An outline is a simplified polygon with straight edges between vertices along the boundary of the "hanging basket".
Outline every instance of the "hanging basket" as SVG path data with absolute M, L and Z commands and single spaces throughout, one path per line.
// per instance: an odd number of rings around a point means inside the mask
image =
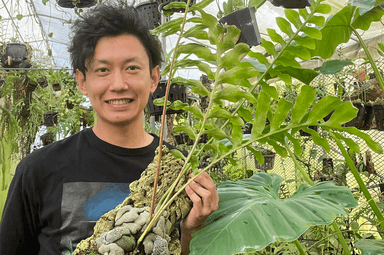
M 56 125 L 58 122 L 58 116 L 57 118 L 58 112 L 48 112 L 44 114 L 44 125 L 48 127 L 50 127 Z
M 165 12 L 185 12 L 185 9 L 183 8 L 178 8 L 164 9 L 164 7 L 168 4 L 172 2 L 183 2 L 187 3 L 187 0 L 160 0 L 156 1 L 159 3 L 159 10 L 161 10 Z M 196 3 L 196 0 L 191 0 L 189 6 L 190 7 Z
M 156 99 L 161 98 L 165 96 L 166 90 L 167 81 L 165 80 L 161 80 L 158 85 L 157 88 L 153 94 L 149 96 L 149 101 L 148 99 L 147 107 L 148 113 L 152 116 L 157 116 L 162 115 L 163 111 L 163 106 L 157 106 L 152 103 Z M 172 83 L 170 87 L 168 98 L 168 101 L 173 102 L 177 100 L 179 100 L 184 103 L 186 103 L 187 98 L 186 93 L 186 87 L 182 85 L 179 85 L 175 83 Z M 183 112 L 183 110 L 173 110 L 169 108 L 167 108 L 166 114 L 170 114 L 179 113 Z
M 376 128 L 381 131 L 384 131 L 384 104 L 383 104 L 376 103 L 372 104 L 373 109 L 376 123 Z
M 56 0 L 57 4 L 61 7 L 66 8 L 73 8 L 75 7 L 80 8 L 84 8 L 91 7 L 97 4 L 97 0 L 60 0 Z
M 148 27 L 151 29 L 153 29 L 157 27 L 161 24 L 161 14 L 158 9 L 159 3 L 154 1 L 155 2 L 147 2 L 141 3 L 135 7 L 141 18 L 146 22 Z
M 255 7 L 248 7 L 243 9 L 236 11 L 220 19 L 219 22 L 221 24 L 234 25 L 241 30 L 241 34 L 239 39 L 237 43 L 247 43 L 250 47 L 259 45 L 262 41 L 258 27 L 255 15 Z
M 26 64 L 27 56 L 27 48 L 25 44 L 19 43 L 7 43 L 5 47 L 5 53 L 2 57 L 2 63 L 3 67 L 12 68 L 17 68 L 21 67 L 28 68 Z
M 311 6 L 312 2 L 312 0 L 273 0 L 271 3 L 275 6 L 281 6 L 285 8 L 295 8 L 300 9 L 304 8 L 308 6 Z
M 256 158 L 255 156 L 255 166 L 257 169 L 264 170 L 269 170 L 273 169 L 274 165 L 275 158 L 276 154 L 271 154 L 273 155 L 263 155 L 264 159 L 264 160 L 263 164 L 259 164 Z

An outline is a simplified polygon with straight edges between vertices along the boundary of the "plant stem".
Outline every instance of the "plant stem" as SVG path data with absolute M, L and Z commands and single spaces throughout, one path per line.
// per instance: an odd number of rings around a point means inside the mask
M 298 249 L 300 254 L 303 255 L 305 255 L 306 254 L 299 241 L 297 239 L 293 241 L 295 242 L 294 243 Z
M 350 26 L 353 31 L 353 32 L 358 39 L 360 44 L 364 50 L 365 53 L 372 68 L 373 69 L 382 92 L 384 95 L 384 79 L 379 70 L 373 59 L 372 55 L 371 55 L 367 46 L 362 38 L 356 29 L 351 26 Z
M 352 160 L 347 152 L 341 142 L 332 131 L 329 131 L 330 134 L 336 142 L 345 159 L 345 160 L 356 180 L 359 186 L 365 197 L 372 209 L 378 219 L 380 223 L 381 228 L 384 229 L 384 218 L 380 210 L 377 206 L 375 201 L 373 200 L 371 195 L 368 190 L 364 182 L 361 178 L 356 167 L 352 161 Z M 381 234 L 382 238 L 384 237 Z
M 159 177 L 159 173 L 161 161 L 162 150 L 164 131 L 167 106 L 168 97 L 170 86 L 172 76 L 173 66 L 178 46 L 180 42 L 183 32 L 186 21 L 186 17 L 188 12 L 190 0 L 188 0 L 186 6 L 186 8 L 183 21 L 181 28 L 180 34 L 177 41 L 173 54 L 171 63 L 170 68 L 169 75 L 167 83 L 165 96 L 163 109 L 162 116 L 160 134 L 159 146 L 158 161 L 156 172 L 155 180 L 153 188 L 152 200 L 151 202 L 150 213 L 148 218 L 148 222 L 150 222 L 151 221 L 154 210 L 157 186 Z
M 343 253 L 346 255 L 351 255 L 351 253 L 346 242 L 336 221 L 333 221 L 332 224 L 333 231 L 336 232 L 337 235 L 340 243 L 343 248 Z

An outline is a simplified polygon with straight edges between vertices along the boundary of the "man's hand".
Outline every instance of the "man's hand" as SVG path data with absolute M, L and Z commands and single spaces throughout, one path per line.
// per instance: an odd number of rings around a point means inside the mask
M 193 206 L 191 210 L 188 215 L 180 225 L 181 229 L 181 247 L 183 255 L 189 254 L 189 244 L 192 238 L 192 233 L 200 229 L 207 218 L 211 213 L 218 209 L 219 197 L 214 183 L 210 176 L 205 172 L 194 179 L 185 189 L 186 193 L 193 202 Z M 193 177 L 192 173 L 190 177 Z

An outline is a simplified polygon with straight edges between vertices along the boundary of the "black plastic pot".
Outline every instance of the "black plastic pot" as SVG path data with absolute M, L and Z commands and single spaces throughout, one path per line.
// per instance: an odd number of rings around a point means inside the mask
M 75 7 L 80 8 L 84 8 L 91 7 L 97 4 L 97 0 L 81 0 L 77 1 L 67 0 L 56 0 L 57 4 L 61 7 L 66 8 L 73 8 Z
M 159 3 L 155 1 L 153 2 L 147 2 L 141 3 L 135 7 L 139 14 L 142 18 L 147 24 L 150 29 L 153 29 L 157 27 L 161 24 L 161 14 L 158 9 Z
M 5 53 L 2 57 L 2 61 L 3 67 L 12 68 L 17 68 L 22 66 L 28 68 L 28 65 L 26 65 L 27 55 L 27 49 L 25 44 L 19 43 L 8 43 L 5 49 Z
M 220 19 L 219 22 L 221 24 L 235 25 L 239 29 L 241 30 L 241 34 L 238 43 L 247 43 L 250 47 L 259 45 L 262 41 L 259 30 L 257 24 L 255 13 L 255 7 L 248 7 L 243 9 L 236 11 Z
M 271 154 L 273 155 L 263 155 L 264 159 L 264 160 L 263 164 L 260 165 L 256 159 L 256 156 L 255 159 L 255 166 L 257 169 L 264 170 L 269 170 L 273 169 L 274 165 L 275 158 L 276 154 Z
M 186 133 L 182 133 L 178 134 L 174 136 L 176 141 L 176 143 L 180 145 L 180 144 L 193 145 L 194 141 L 191 139 L 189 137 Z
M 60 91 L 61 89 L 61 87 L 59 83 L 56 83 L 52 84 L 52 87 L 54 91 Z
M 373 104 L 372 105 L 373 109 L 376 123 L 376 128 L 381 131 L 383 131 L 384 129 L 384 104 L 375 103 Z
M 56 125 L 58 122 L 58 116 L 57 118 L 58 112 L 48 112 L 44 114 L 44 125 L 48 127 L 50 127 Z
M 183 8 L 178 8 L 164 9 L 164 7 L 168 4 L 172 2 L 183 2 L 187 3 L 187 0 L 157 0 L 157 1 L 159 4 L 159 9 L 163 11 L 170 12 L 185 12 L 185 9 Z M 197 2 L 195 1 L 197 0 L 191 0 L 189 6 L 190 7 Z
M 312 0 L 274 0 L 270 2 L 275 6 L 281 6 L 285 8 L 298 8 L 296 9 L 304 8 L 308 6 L 311 6 L 312 2 Z
M 353 103 L 353 104 L 358 110 L 357 116 L 349 122 L 344 125 L 347 126 L 354 126 L 359 129 L 364 130 L 369 130 L 371 127 L 372 122 L 374 115 L 373 107 L 371 104 Z
M 163 106 L 157 106 L 153 104 L 153 100 L 164 97 L 166 92 L 166 88 L 167 82 L 166 80 L 161 80 L 158 85 L 157 88 L 153 94 L 149 96 L 149 101 L 148 99 L 147 107 L 148 113 L 152 116 L 157 116 L 162 115 L 163 110 Z M 177 100 L 179 100 L 184 103 L 186 103 L 187 99 L 186 92 L 186 87 L 182 85 L 179 85 L 175 83 L 171 83 L 170 89 L 168 97 L 168 101 L 173 102 Z M 180 113 L 184 111 L 182 110 L 173 110 L 169 108 L 167 108 L 166 114 Z

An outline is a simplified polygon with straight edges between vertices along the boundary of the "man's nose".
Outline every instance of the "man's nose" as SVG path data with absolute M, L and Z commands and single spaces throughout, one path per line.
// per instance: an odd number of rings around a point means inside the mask
M 125 79 L 124 74 L 125 73 L 119 70 L 114 72 L 112 84 L 110 88 L 112 90 L 120 91 L 122 90 L 126 90 L 129 88 L 127 79 Z

